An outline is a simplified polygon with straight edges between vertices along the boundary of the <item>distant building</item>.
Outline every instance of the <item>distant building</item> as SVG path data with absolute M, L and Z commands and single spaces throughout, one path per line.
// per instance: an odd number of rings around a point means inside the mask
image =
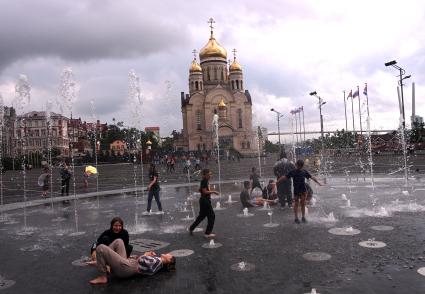
M 110 149 L 113 155 L 118 156 L 123 156 L 127 150 L 127 146 L 126 143 L 121 140 L 114 140 L 110 145 Z
M 15 131 L 14 131 L 16 116 L 16 112 L 14 108 L 12 107 L 4 107 L 4 121 L 2 133 L 2 144 L 1 148 L 3 157 L 13 157 L 14 155 L 15 148 L 14 143 L 14 135 Z
M 14 125 L 14 145 L 15 155 L 24 155 L 31 156 L 34 154 L 41 154 L 50 148 L 54 148 L 58 149 L 61 155 L 66 157 L 69 156 L 68 118 L 56 113 L 50 113 L 50 120 L 46 115 L 46 111 L 34 111 L 18 116 Z

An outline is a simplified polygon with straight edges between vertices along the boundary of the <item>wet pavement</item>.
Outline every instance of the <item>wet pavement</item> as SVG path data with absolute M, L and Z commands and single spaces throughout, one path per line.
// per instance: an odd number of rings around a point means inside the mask
M 166 211 L 164 215 L 144 215 L 146 195 L 138 191 L 137 200 L 133 191 L 119 192 L 106 196 L 76 199 L 65 205 L 62 201 L 40 205 L 18 209 L 3 212 L 0 224 L 0 293 L 9 293 L 309 293 L 313 287 L 320 293 L 425 293 L 425 277 L 417 273 L 418 269 L 425 266 L 425 193 L 423 180 L 412 180 L 406 188 L 403 179 L 395 177 L 381 177 L 376 180 L 374 190 L 368 181 L 358 180 L 356 176 L 350 183 L 347 178 L 331 178 L 325 187 L 313 186 L 317 200 L 314 206 L 309 208 L 308 223 L 296 225 L 293 221 L 293 214 L 290 209 L 273 207 L 273 223 L 278 223 L 277 227 L 264 227 L 270 220 L 269 212 L 261 207 L 250 209 L 251 217 L 238 217 L 242 212 L 240 203 L 226 204 L 230 194 L 233 200 L 239 200 L 240 183 L 222 183 L 222 197 L 213 200 L 213 207 L 220 200 L 220 206 L 226 209 L 216 211 L 215 242 L 223 245 L 217 248 L 203 248 L 208 242 L 200 231 L 191 237 L 185 229 L 191 222 L 183 219 L 193 217 L 192 202 L 194 211 L 198 213 L 196 186 L 188 187 L 164 185 L 161 192 L 163 204 Z M 183 256 L 177 258 L 177 270 L 171 273 L 163 272 L 151 277 L 141 277 L 125 280 L 112 280 L 106 285 L 92 286 L 87 282 L 98 274 L 96 268 L 75 266 L 75 261 L 88 255 L 90 245 L 108 225 L 113 216 L 121 216 L 137 250 L 158 246 L 158 253 L 180 250 Z M 335 235 L 328 232 L 334 227 L 350 231 L 350 227 L 361 232 L 355 235 Z M 387 244 L 382 248 L 364 248 L 358 244 L 363 241 L 378 241 Z M 336 219 L 332 221 L 331 212 Z M 200 226 L 205 228 L 205 221 Z

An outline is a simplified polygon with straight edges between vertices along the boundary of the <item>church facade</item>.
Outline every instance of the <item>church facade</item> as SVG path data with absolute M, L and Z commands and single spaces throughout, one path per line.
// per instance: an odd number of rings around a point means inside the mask
M 245 155 L 254 154 L 257 149 L 254 142 L 255 134 L 252 127 L 252 101 L 249 91 L 245 89 L 242 67 L 236 59 L 236 50 L 233 50 L 234 54 L 233 62 L 227 62 L 227 50 L 218 44 L 214 36 L 211 20 L 211 34 L 207 44 L 199 51 L 199 64 L 196 57 L 196 50 L 194 50 L 194 58 L 189 69 L 189 93 L 181 92 L 181 108 L 183 120 L 182 136 L 178 148 L 188 151 L 215 150 L 217 135 L 212 121 L 218 117 L 218 134 L 220 150 L 235 150 Z

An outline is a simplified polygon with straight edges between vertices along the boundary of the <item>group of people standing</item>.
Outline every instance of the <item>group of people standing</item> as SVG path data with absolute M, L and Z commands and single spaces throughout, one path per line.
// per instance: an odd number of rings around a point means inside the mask
M 306 222 L 305 213 L 305 207 L 308 201 L 311 199 L 313 192 L 310 185 L 305 181 L 311 179 L 319 185 L 322 185 L 317 179 L 304 169 L 304 160 L 297 160 L 295 164 L 287 159 L 286 153 L 282 152 L 280 155 L 280 159 L 276 162 L 273 168 L 274 175 L 276 176 L 276 183 L 274 180 L 270 180 L 267 186 L 263 189 L 260 182 L 260 176 L 256 173 L 256 169 L 253 167 L 250 176 L 250 180 L 244 182 L 243 190 L 240 195 L 240 199 L 243 207 L 252 207 L 256 205 L 263 205 L 265 201 L 270 204 L 275 204 L 279 202 L 282 208 L 286 206 L 293 208 L 295 217 L 295 223 L 299 224 L 300 222 L 298 215 L 298 207 L 301 206 L 301 222 Z M 262 189 L 262 197 L 251 199 L 251 192 L 256 188 Z

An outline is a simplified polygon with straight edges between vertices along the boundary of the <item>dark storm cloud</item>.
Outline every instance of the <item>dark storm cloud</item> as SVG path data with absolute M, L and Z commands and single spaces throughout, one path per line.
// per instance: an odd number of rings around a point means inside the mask
M 51 56 L 73 61 L 83 61 L 95 59 L 136 57 L 173 49 L 180 46 L 187 41 L 189 34 L 184 32 L 185 26 L 178 27 L 166 18 L 161 17 L 139 1 L 63 1 L 43 0 L 39 1 L 25 0 L 0 2 L 0 71 L 4 70 L 6 66 L 20 59 L 31 58 L 41 56 Z

